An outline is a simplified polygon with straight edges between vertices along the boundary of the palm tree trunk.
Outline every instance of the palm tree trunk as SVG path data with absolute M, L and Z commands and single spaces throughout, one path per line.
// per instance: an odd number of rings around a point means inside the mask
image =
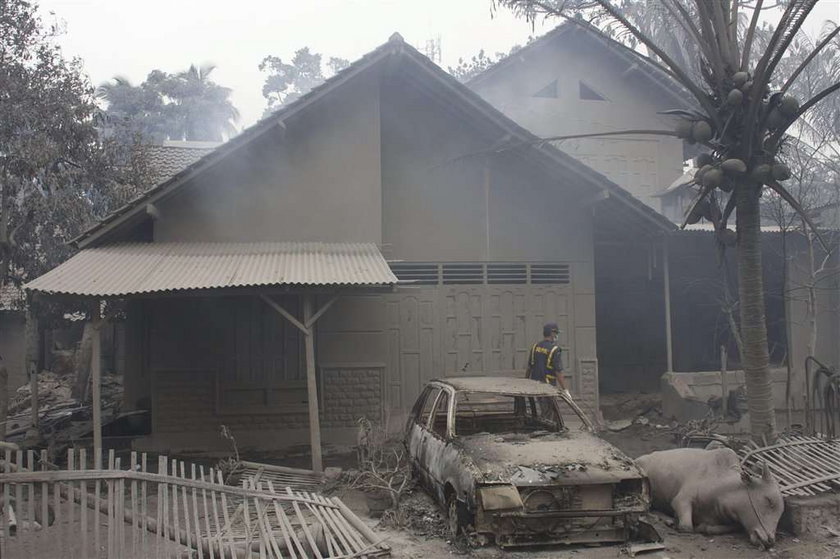
M 776 439 L 776 424 L 769 363 L 762 270 L 761 239 L 759 203 L 760 185 L 750 182 L 736 187 L 738 245 L 737 260 L 743 358 L 751 432 L 754 439 L 761 442 L 764 437 L 770 442 Z

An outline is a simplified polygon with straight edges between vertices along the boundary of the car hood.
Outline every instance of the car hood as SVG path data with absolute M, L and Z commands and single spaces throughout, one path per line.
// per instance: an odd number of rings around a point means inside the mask
M 630 458 L 610 444 L 589 431 L 569 431 L 562 433 L 507 434 L 481 434 L 458 437 L 456 442 L 465 458 L 471 465 L 478 483 L 512 483 L 516 485 L 614 483 L 623 479 L 642 478 L 643 474 Z

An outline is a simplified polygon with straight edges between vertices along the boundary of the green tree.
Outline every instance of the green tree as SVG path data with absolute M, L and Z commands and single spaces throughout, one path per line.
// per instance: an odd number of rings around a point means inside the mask
M 98 87 L 97 94 L 107 102 L 106 116 L 108 120 L 106 128 L 109 135 L 122 134 L 121 139 L 130 139 L 138 134 L 149 142 L 160 143 L 164 140 L 220 141 L 235 135 L 239 112 L 229 99 L 232 90 L 214 82 L 210 77 L 215 67 L 211 65 L 200 66 L 192 65 L 187 70 L 174 74 L 169 74 L 160 70 L 153 70 L 140 85 L 134 86 L 126 78 L 118 77 Z
M 771 388 L 762 273 L 760 223 L 760 201 L 763 190 L 770 189 L 792 206 L 813 230 L 809 217 L 782 183 L 790 177 L 790 168 L 784 163 L 788 129 L 798 124 L 819 103 L 840 89 L 840 81 L 831 83 L 806 100 L 791 95 L 791 87 L 810 62 L 838 35 L 836 25 L 810 52 L 803 62 L 787 73 L 783 64 L 816 0 L 789 0 L 778 9 L 779 17 L 771 31 L 762 37 L 759 20 L 763 13 L 763 0 L 662 0 L 661 26 L 680 30 L 697 58 L 698 75 L 672 57 L 652 33 L 644 31 L 644 17 L 635 8 L 638 0 L 498 0 L 501 4 L 532 20 L 540 16 L 561 17 L 586 26 L 585 19 L 603 28 L 612 28 L 617 35 L 629 37 L 649 52 L 654 63 L 684 88 L 695 106 L 690 110 L 673 110 L 675 130 L 640 130 L 585 134 L 590 137 L 626 134 L 651 134 L 676 136 L 709 148 L 695 179 L 697 194 L 688 215 L 702 214 L 713 222 L 722 245 L 735 239 L 739 295 L 740 331 L 752 434 L 757 438 L 776 438 L 776 425 Z M 735 211 L 736 232 L 726 226 Z M 745 22 L 743 33 L 739 32 L 741 21 Z
M 45 27 L 37 14 L 37 6 L 25 0 L 0 1 L 0 285 L 10 281 L 19 284 L 48 270 L 69 255 L 68 241 L 96 218 L 108 212 L 142 187 L 142 180 L 135 173 L 139 160 L 131 144 L 120 145 L 100 139 L 96 127 L 100 115 L 95 102 L 94 92 L 82 70 L 80 61 L 65 59 L 55 41 L 57 29 Z
M 322 63 L 322 55 L 310 51 L 309 47 L 304 47 L 296 51 L 291 63 L 285 63 L 281 58 L 269 55 L 264 58 L 259 65 L 259 70 L 268 74 L 263 85 L 262 92 L 268 103 L 264 116 L 267 116 L 282 106 L 295 100 L 323 82 L 328 77 L 334 75 L 348 66 L 350 62 L 341 58 L 331 57 L 327 62 L 327 73 L 325 74 Z

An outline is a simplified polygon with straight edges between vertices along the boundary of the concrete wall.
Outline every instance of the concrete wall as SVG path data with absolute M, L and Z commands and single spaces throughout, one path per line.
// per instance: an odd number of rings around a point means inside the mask
M 162 218 L 154 224 L 154 241 L 312 241 L 381 242 L 381 221 L 372 217 L 381 214 L 378 90 L 377 79 L 362 75 L 357 80 L 346 85 L 342 95 L 316 104 L 302 117 L 289 120 L 285 134 L 279 126 L 265 138 L 252 143 L 230 157 L 220 166 L 196 179 L 194 188 L 184 187 L 171 198 L 158 204 Z
M 628 63 L 614 59 L 602 46 L 593 42 L 583 33 L 571 32 L 556 38 L 548 45 L 518 53 L 514 62 L 475 82 L 472 87 L 493 105 L 538 136 L 545 137 L 631 129 L 672 129 L 673 122 L 656 112 L 674 107 L 652 88 L 640 74 L 624 74 Z M 605 175 L 656 210 L 661 211 L 660 201 L 652 195 L 664 189 L 682 174 L 683 149 L 681 139 L 651 136 L 628 136 L 620 138 L 563 141 L 559 147 Z M 580 81 L 601 94 L 605 101 L 580 99 Z M 548 98 L 534 95 L 557 79 L 557 98 Z

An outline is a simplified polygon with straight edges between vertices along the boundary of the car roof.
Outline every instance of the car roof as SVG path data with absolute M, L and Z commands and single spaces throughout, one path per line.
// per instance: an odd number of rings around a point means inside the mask
M 485 392 L 510 395 L 553 396 L 559 396 L 558 389 L 554 386 L 529 379 L 521 378 L 486 376 L 464 376 L 438 379 L 432 381 L 442 384 L 447 385 L 460 392 Z

